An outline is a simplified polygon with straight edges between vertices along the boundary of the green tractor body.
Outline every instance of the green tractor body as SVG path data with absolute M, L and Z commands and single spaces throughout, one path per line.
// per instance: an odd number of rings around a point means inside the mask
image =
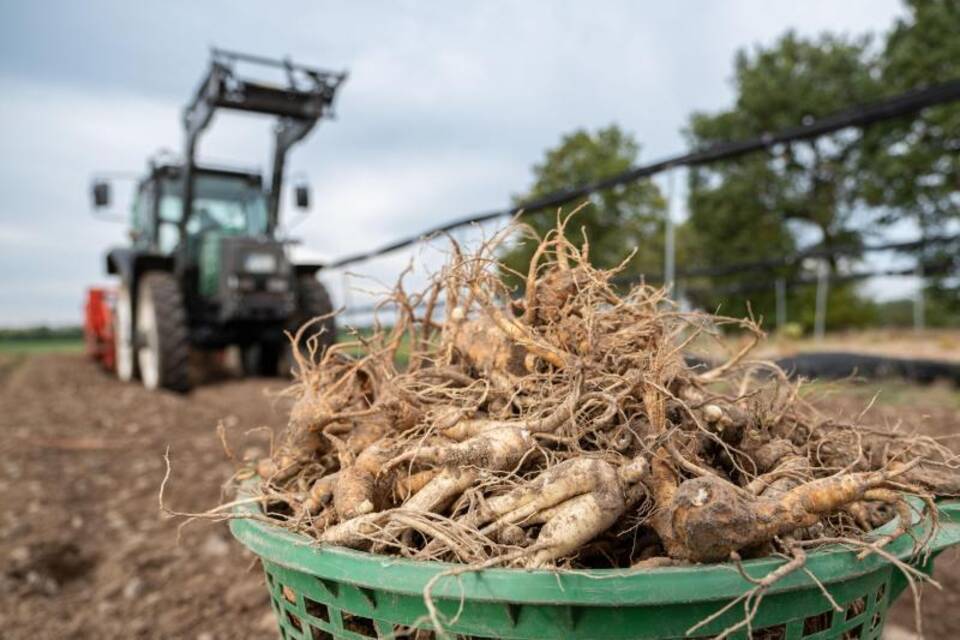
M 183 117 L 187 138 L 184 162 L 151 162 L 147 173 L 138 183 L 131 213 L 131 246 L 112 249 L 107 256 L 107 272 L 120 277 L 114 317 L 116 372 L 124 380 L 140 377 L 148 388 L 162 387 L 182 391 L 191 388 L 188 367 L 191 352 L 219 350 L 229 346 L 239 346 L 247 372 L 266 375 L 277 374 L 290 343 L 285 334 L 313 317 L 324 316 L 316 325 L 322 347 L 336 338 L 329 295 L 315 276 L 323 264 L 294 264 L 289 255 L 290 242 L 278 236 L 280 197 L 287 151 L 307 134 L 319 119 L 330 116 L 336 90 L 346 75 L 316 70 L 291 63 L 214 50 L 211 66 Z M 268 187 L 258 172 L 200 165 L 195 160 L 197 141 L 219 107 L 278 116 L 272 177 Z M 275 86 L 239 79 L 233 68 L 238 62 L 278 66 L 288 73 L 288 86 Z M 109 204 L 109 185 L 98 181 L 92 186 L 95 206 Z M 304 185 L 295 189 L 297 207 L 309 207 L 309 195 Z

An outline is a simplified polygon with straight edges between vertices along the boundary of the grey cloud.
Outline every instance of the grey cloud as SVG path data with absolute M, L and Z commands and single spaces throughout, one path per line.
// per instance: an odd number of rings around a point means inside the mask
M 291 157 L 293 170 L 308 173 L 315 191 L 316 212 L 295 230 L 312 247 L 330 256 L 360 250 L 458 214 L 501 206 L 530 184 L 529 166 L 566 131 L 618 122 L 637 135 L 647 160 L 682 149 L 679 132 L 692 109 L 719 109 L 730 101 L 729 75 L 735 48 L 770 40 L 789 26 L 810 34 L 827 28 L 854 32 L 885 28 L 900 9 L 896 0 L 846 2 L 762 3 L 756 1 L 647 3 L 621 2 L 354 3 L 276 2 L 272 3 L 190 2 L 136 3 L 99 0 L 88 2 L 3 3 L 0 7 L 0 180 L 5 199 L 0 209 L 0 324 L 41 321 L 76 322 L 78 302 L 84 284 L 102 280 L 101 257 L 106 247 L 122 240 L 122 229 L 97 222 L 88 217 L 87 180 L 96 169 L 141 169 L 147 156 L 161 146 L 180 149 L 179 110 L 198 81 L 209 44 L 273 55 L 291 54 L 298 60 L 352 72 L 339 101 L 339 120 L 324 123 Z M 269 123 L 240 117 L 219 118 L 201 150 L 203 157 L 264 166 L 269 158 Z M 408 258 L 399 256 L 363 267 L 385 279 Z

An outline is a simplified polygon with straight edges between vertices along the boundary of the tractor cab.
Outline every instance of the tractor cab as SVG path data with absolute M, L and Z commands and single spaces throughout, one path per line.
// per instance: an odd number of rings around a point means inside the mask
M 281 321 L 294 311 L 295 270 L 289 260 L 283 243 L 274 238 L 275 231 L 269 224 L 269 193 L 264 191 L 260 174 L 229 169 L 198 166 L 194 168 L 192 208 L 184 224 L 184 169 L 177 164 L 154 165 L 141 183 L 132 209 L 131 232 L 134 246 L 171 257 L 181 274 L 190 316 L 205 321 L 196 323 L 203 343 L 233 343 L 236 334 L 248 331 L 250 322 Z M 203 335 L 205 326 L 215 326 L 216 330 Z
M 116 372 L 124 380 L 140 377 L 148 388 L 163 387 L 180 391 L 190 388 L 189 352 L 239 346 L 248 372 L 264 375 L 277 374 L 287 342 L 284 333 L 319 315 L 317 344 L 321 349 L 336 337 L 330 298 L 316 276 L 323 264 L 293 264 L 278 233 L 286 154 L 324 118 L 331 118 L 334 96 L 347 74 L 320 70 L 291 62 L 214 49 L 209 68 L 183 113 L 185 140 L 183 162 L 154 161 L 138 184 L 131 212 L 130 231 L 131 246 L 112 249 L 105 259 L 108 273 L 120 276 L 110 334 L 114 342 Z M 268 185 L 260 173 L 200 164 L 196 160 L 199 139 L 220 108 L 275 116 L 273 161 Z M 282 85 L 242 77 L 237 70 L 242 66 L 272 69 L 286 79 Z M 107 182 L 95 181 L 92 192 L 95 207 L 109 206 L 110 188 Z M 304 185 L 294 189 L 296 207 L 309 208 L 309 193 Z
M 194 179 L 194 197 L 189 217 L 183 228 L 183 238 L 188 245 L 198 243 L 203 236 L 210 233 L 235 236 L 267 237 L 269 232 L 268 221 L 269 194 L 264 191 L 260 174 L 220 168 L 196 167 Z M 183 167 L 173 164 L 151 165 L 148 175 L 139 183 L 131 212 L 131 235 L 134 245 L 172 255 L 181 240 L 181 226 L 184 210 Z

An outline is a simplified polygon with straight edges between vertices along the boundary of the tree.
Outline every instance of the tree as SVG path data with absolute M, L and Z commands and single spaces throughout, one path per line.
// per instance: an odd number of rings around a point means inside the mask
M 960 104 L 951 103 L 928 108 L 915 117 L 901 119 L 872 128 L 865 139 L 866 153 L 864 192 L 867 203 L 883 209 L 888 220 L 906 219 L 913 221 L 921 234 L 930 235 L 955 232 L 960 218 Z M 954 0 L 908 0 L 908 16 L 897 21 L 887 38 L 880 66 L 884 85 L 891 91 L 904 91 L 960 78 L 960 5 Z M 941 305 L 960 314 L 960 284 L 956 281 L 960 263 L 958 246 L 929 246 L 918 256 L 930 270 L 935 265 L 951 267 L 945 277 L 935 277 L 929 281 L 928 294 Z
M 890 217 L 913 219 L 922 228 L 929 231 L 938 230 L 960 217 L 960 104 L 950 103 L 928 108 L 916 116 L 893 121 L 873 128 L 865 142 L 870 146 L 866 193 L 868 204 L 887 208 Z M 954 0 L 909 0 L 909 16 L 898 21 L 888 35 L 880 66 L 884 84 L 890 92 L 905 91 L 960 78 L 960 5 Z
M 629 274 L 659 273 L 663 257 L 664 217 L 666 202 L 653 181 L 643 180 L 605 190 L 590 198 L 590 202 L 567 227 L 567 236 L 577 247 L 582 246 L 583 236 L 581 230 L 585 231 L 590 243 L 590 253 L 593 264 L 605 269 L 617 265 L 635 248 L 637 253 L 625 272 Z M 614 124 L 592 133 L 582 129 L 563 136 L 559 145 L 546 151 L 543 161 L 532 168 L 535 180 L 529 192 L 517 200 L 521 202 L 603 179 L 628 170 L 636 163 L 641 148 L 633 138 Z M 526 273 L 533 251 L 532 242 L 511 245 L 501 258 L 508 267 L 522 274 Z M 542 211 L 525 216 L 523 220 L 541 236 L 554 227 L 556 220 L 556 211 Z M 577 203 L 573 203 L 563 209 L 568 213 Z
M 764 158 L 754 156 L 724 170 L 724 179 L 711 183 L 711 176 L 701 170 L 691 170 L 688 203 L 690 215 L 684 226 L 688 238 L 690 262 L 680 263 L 685 267 L 713 267 L 772 258 L 793 253 L 796 249 L 796 243 L 783 219 L 771 205 L 781 187 L 776 175 L 769 171 Z M 774 277 L 790 277 L 796 275 L 797 268 L 781 268 L 720 276 L 689 278 L 683 281 L 683 293 L 699 307 L 729 315 L 742 316 L 751 311 L 770 318 L 775 308 Z M 771 282 L 766 291 L 753 289 L 748 296 L 736 292 L 739 286 L 757 276 Z
M 816 139 L 794 142 L 772 152 L 746 155 L 689 171 L 689 233 L 704 264 L 714 266 L 747 260 L 766 259 L 793 252 L 803 237 L 820 242 L 826 248 L 857 245 L 870 227 L 870 219 L 863 209 L 860 174 L 863 163 L 862 132 L 846 130 Z M 734 80 L 737 101 L 732 109 L 715 114 L 693 113 L 686 135 L 696 149 L 795 126 L 854 105 L 877 99 L 883 93 L 869 38 L 852 39 L 827 34 L 808 40 L 789 31 L 771 46 L 737 53 Z M 773 309 L 772 283 L 768 294 L 751 297 L 755 311 L 769 315 Z M 724 279 L 707 279 L 707 294 L 696 301 L 705 306 L 716 306 L 720 300 L 708 292 L 721 286 Z M 741 311 L 743 300 L 731 305 L 728 299 L 727 312 Z M 796 274 L 797 266 L 776 274 L 788 277 Z M 846 290 L 835 289 L 832 297 L 850 295 Z M 834 269 L 843 265 L 838 259 L 830 259 Z M 769 271 L 762 276 L 771 279 Z
M 789 32 L 768 49 L 758 48 L 752 53 L 739 51 L 735 65 L 736 104 L 732 110 L 713 115 L 694 113 L 687 134 L 693 145 L 699 147 L 758 135 L 804 123 L 842 109 L 879 98 L 881 91 L 867 37 L 854 40 L 828 35 L 809 41 Z M 861 193 L 859 187 L 862 132 L 846 130 L 815 139 L 794 142 L 770 154 L 756 154 L 719 162 L 691 172 L 691 191 L 694 221 L 713 215 L 708 199 L 700 198 L 705 191 L 739 189 L 753 183 L 757 206 L 765 216 L 817 231 L 825 247 L 858 240 L 866 224 L 857 218 Z M 757 220 L 760 225 L 776 224 L 768 220 Z M 741 232 L 752 236 L 754 230 L 748 227 Z M 757 248 L 777 250 L 780 246 Z

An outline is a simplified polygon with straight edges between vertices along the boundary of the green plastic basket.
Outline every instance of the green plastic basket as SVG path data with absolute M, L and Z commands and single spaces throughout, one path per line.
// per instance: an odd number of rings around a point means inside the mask
M 739 604 L 688 637 L 686 631 L 753 587 L 730 563 L 700 566 L 646 570 L 528 571 L 517 569 L 490 569 L 439 578 L 431 589 L 431 598 L 441 617 L 445 637 L 554 639 L 559 638 L 658 639 L 677 638 L 708 638 L 744 619 L 744 608 Z M 335 547 L 318 546 L 315 541 L 252 519 L 232 519 L 232 534 L 261 558 L 282 638 L 286 639 L 433 637 L 423 592 L 429 580 L 455 565 L 398 559 Z M 775 584 L 763 598 L 751 625 L 754 637 L 769 640 L 821 640 L 846 638 L 879 639 L 889 606 L 907 584 L 898 568 L 874 554 L 860 562 L 851 551 L 837 547 L 811 552 L 806 566 L 843 609 L 836 612 L 808 573 L 798 570 Z M 940 503 L 940 527 L 926 563 L 910 559 L 913 539 L 904 535 L 886 548 L 928 574 L 935 554 L 960 541 L 960 502 Z M 762 577 L 783 563 L 777 558 L 743 562 L 745 572 L 755 578 Z M 916 522 L 911 533 L 921 536 L 930 522 Z M 748 638 L 745 629 L 730 637 Z M 893 522 L 876 532 L 890 531 Z

